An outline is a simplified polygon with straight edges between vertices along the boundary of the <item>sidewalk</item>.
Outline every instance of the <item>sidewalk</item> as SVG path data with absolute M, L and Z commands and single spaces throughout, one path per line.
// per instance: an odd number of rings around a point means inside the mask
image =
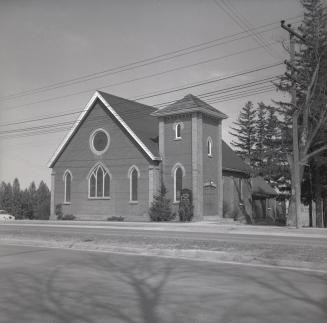
M 0 243 L 7 244 L 73 249 L 147 255 L 219 262 L 241 263 L 245 265 L 264 266 L 291 267 L 298 270 L 317 270 L 327 273 L 327 229 L 307 228 L 297 229 L 288 227 L 252 226 L 236 224 L 220 224 L 209 222 L 175 223 L 149 223 L 73 221 L 13 221 L 0 223 Z M 135 232 L 131 235 L 131 229 Z
M 224 233 L 239 234 L 279 236 L 321 238 L 327 239 L 327 228 L 303 228 L 297 229 L 293 227 L 262 226 L 256 225 L 228 224 L 224 224 L 211 221 L 193 222 L 189 223 L 171 222 L 164 223 L 162 222 L 126 222 L 92 221 L 48 221 L 26 220 L 1 222 L 0 225 L 21 226 L 28 225 L 39 226 L 67 227 L 84 228 L 107 228 L 135 230 L 165 231 L 182 232 L 215 233 Z

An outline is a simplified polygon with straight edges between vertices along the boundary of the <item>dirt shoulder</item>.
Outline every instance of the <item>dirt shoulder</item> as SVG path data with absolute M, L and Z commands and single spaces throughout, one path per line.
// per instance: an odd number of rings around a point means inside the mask
M 178 226 L 155 224 L 142 226 L 138 225 L 113 223 L 103 225 L 96 223 L 71 223 L 56 222 L 52 223 L 43 223 L 24 224 L 20 223 L 1 225 L 0 238 L 0 243 L 43 246 L 44 247 L 69 248 L 91 250 L 134 253 L 138 254 L 176 257 L 214 261 L 236 262 L 250 264 L 270 265 L 321 270 L 327 270 L 327 236 L 324 230 L 300 229 L 304 232 L 297 232 L 296 229 L 262 228 L 243 226 L 234 227 L 230 226 L 218 226 L 214 227 L 206 224 L 196 225 L 189 224 Z M 293 236 L 294 240 L 278 239 L 278 237 Z M 98 225 L 102 229 L 97 229 Z M 287 232 L 293 233 L 286 235 Z

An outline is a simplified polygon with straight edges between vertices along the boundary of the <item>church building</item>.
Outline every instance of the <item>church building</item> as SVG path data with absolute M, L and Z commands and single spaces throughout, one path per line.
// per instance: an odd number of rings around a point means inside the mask
M 121 216 L 128 221 L 149 221 L 148 211 L 162 179 L 167 189 L 174 211 L 178 208 L 182 189 L 188 189 L 192 191 L 195 221 L 228 217 L 251 223 L 251 204 L 250 169 L 232 150 L 222 139 L 222 124 L 226 115 L 193 95 L 188 95 L 172 104 L 159 109 L 102 92 L 97 91 L 90 100 L 67 135 L 54 154 L 49 163 L 51 170 L 51 219 L 56 219 L 55 210 L 57 204 L 62 204 L 64 214 L 73 214 L 78 220 L 104 220 L 113 216 Z

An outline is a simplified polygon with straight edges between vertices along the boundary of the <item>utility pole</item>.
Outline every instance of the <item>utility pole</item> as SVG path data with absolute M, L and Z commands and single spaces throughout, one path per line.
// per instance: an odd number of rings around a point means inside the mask
M 291 94 L 291 104 L 295 110 L 293 114 L 292 121 L 292 127 L 293 149 L 293 181 L 294 181 L 292 189 L 294 189 L 294 192 L 292 192 L 295 198 L 295 223 L 297 228 L 301 227 L 300 226 L 301 202 L 301 191 L 300 174 L 299 151 L 298 123 L 298 118 L 299 112 L 297 107 L 296 92 L 296 86 L 294 74 L 294 68 L 291 68 L 291 77 L 292 81 Z M 304 40 L 304 38 L 300 35 L 291 29 L 291 25 L 289 24 L 286 26 L 284 21 L 281 21 L 281 27 L 286 30 L 289 34 L 290 38 L 290 65 L 293 66 L 295 61 L 295 41 L 294 37 L 298 37 L 299 39 Z

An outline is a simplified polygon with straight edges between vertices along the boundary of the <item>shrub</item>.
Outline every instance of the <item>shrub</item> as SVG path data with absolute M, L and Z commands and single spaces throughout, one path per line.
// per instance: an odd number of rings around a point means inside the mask
M 176 218 L 176 214 L 172 212 L 170 203 L 170 199 L 166 198 L 167 191 L 163 183 L 162 183 L 158 194 L 154 195 L 154 199 L 151 206 L 149 210 L 149 214 L 151 221 L 159 222 L 163 222 L 170 221 Z
M 65 214 L 64 216 L 63 214 L 62 220 L 74 220 L 77 218 L 72 214 Z
M 112 217 L 108 217 L 107 220 L 108 221 L 124 221 L 124 217 L 120 216 L 110 216 Z
M 57 217 L 58 220 L 62 220 L 63 217 L 62 204 L 57 204 L 55 207 L 55 213 Z
M 193 211 L 194 207 L 190 201 L 188 200 L 181 200 L 179 204 L 179 208 L 178 212 L 180 221 L 183 222 L 188 222 L 192 220 L 194 214 Z

